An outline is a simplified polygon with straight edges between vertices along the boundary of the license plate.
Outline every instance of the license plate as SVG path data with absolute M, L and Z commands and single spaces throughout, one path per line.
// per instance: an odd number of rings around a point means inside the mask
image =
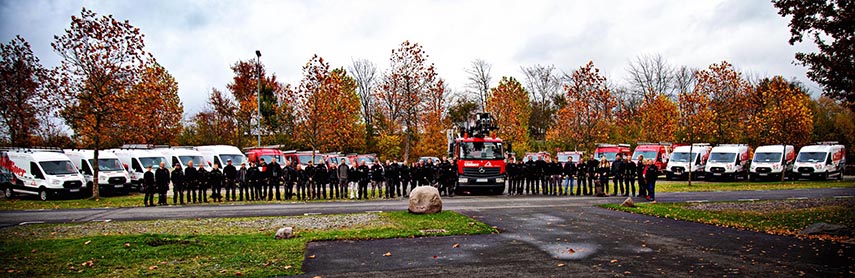
M 73 192 L 78 192 L 81 190 L 79 189 L 71 189 L 68 191 Z
M 766 176 L 769 174 L 765 173 L 759 173 L 760 176 Z
M 810 176 L 810 174 L 808 173 L 803 173 L 800 175 L 805 176 Z
M 678 171 L 674 173 L 677 175 L 681 175 L 684 173 L 680 171 Z
M 476 182 L 481 182 L 485 183 L 488 182 L 488 179 L 476 179 Z
M 114 188 L 122 188 L 125 186 L 121 184 L 118 185 L 115 185 Z
M 715 176 L 720 176 L 723 174 L 719 173 L 714 173 Z

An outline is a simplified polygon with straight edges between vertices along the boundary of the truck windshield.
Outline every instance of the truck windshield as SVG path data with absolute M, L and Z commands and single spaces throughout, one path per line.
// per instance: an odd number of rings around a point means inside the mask
M 752 161 L 757 162 L 780 162 L 781 160 L 781 153 L 755 153 L 754 160 Z
M 460 159 L 504 159 L 504 151 L 501 143 L 493 142 L 460 142 Z
M 122 165 L 118 159 L 113 158 L 111 159 L 98 159 L 98 163 L 99 171 L 120 171 L 124 170 L 123 166 Z M 90 165 L 94 166 L 94 159 L 89 159 L 89 161 Z
M 43 161 L 38 163 L 47 175 L 59 175 L 72 174 L 77 173 L 76 169 L 70 161 Z
M 164 157 L 140 157 L 138 158 L 143 168 L 150 166 L 155 169 L 159 168 L 159 163 L 163 162 L 168 164 Z
M 558 161 L 563 163 L 568 161 L 568 159 L 572 157 L 574 162 L 578 162 L 580 159 L 580 155 L 576 154 L 558 154 L 557 157 Z
M 638 156 L 641 155 L 646 159 L 658 159 L 657 156 L 657 151 L 635 151 L 632 156 L 633 160 L 637 160 Z M 688 162 L 688 155 L 686 158 Z
M 322 155 L 318 154 L 314 155 L 314 160 L 312 160 L 312 155 L 310 154 L 308 155 L 299 155 L 299 159 L 302 165 L 303 164 L 308 164 L 309 161 L 313 161 L 313 164 L 316 165 L 322 164 L 324 163 L 324 159 Z
M 221 154 L 220 156 L 222 160 L 223 158 L 223 163 L 225 163 L 229 160 L 233 161 L 232 162 L 232 165 L 239 166 L 240 164 L 245 162 L 245 158 L 243 155 L 233 154 Z M 281 160 L 277 159 L 277 163 L 281 163 Z
M 716 152 L 710 154 L 709 162 L 716 163 L 725 163 L 734 162 L 736 157 L 736 153 L 714 153 Z
M 825 161 L 827 154 L 826 152 L 800 152 L 797 158 L 797 162 L 820 162 Z
M 260 163 L 260 160 L 264 160 L 266 163 L 270 163 L 274 157 L 276 159 L 277 163 L 280 163 L 284 161 L 284 159 L 279 155 L 261 155 L 259 160 L 258 163 Z M 234 161 L 233 159 L 233 163 L 234 165 Z
M 604 157 L 609 161 L 614 161 L 616 157 L 617 153 L 618 152 L 599 152 L 601 153 L 597 153 L 596 157 L 598 160 Z M 644 157 L 647 158 L 647 156 Z

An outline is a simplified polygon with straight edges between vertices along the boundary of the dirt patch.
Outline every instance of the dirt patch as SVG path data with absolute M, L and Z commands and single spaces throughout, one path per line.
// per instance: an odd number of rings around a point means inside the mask
M 851 208 L 855 209 L 855 198 L 842 198 L 838 199 L 811 199 L 789 200 L 762 201 L 748 202 L 732 202 L 710 203 L 701 203 L 688 205 L 687 208 L 691 209 L 709 211 L 741 211 L 765 213 L 802 209 L 822 207 L 837 206 Z

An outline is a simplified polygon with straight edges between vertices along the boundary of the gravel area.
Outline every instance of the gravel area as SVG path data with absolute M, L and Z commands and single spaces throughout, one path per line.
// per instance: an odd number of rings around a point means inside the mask
M 842 198 L 840 199 L 812 199 L 790 200 L 762 201 L 727 202 L 705 203 L 690 204 L 687 208 L 696 210 L 715 211 L 745 211 L 765 213 L 799 209 L 833 206 L 841 206 L 855 209 L 855 198 Z
M 229 235 L 253 233 L 274 233 L 281 227 L 294 227 L 296 232 L 310 230 L 348 229 L 372 226 L 377 227 L 392 225 L 388 220 L 375 213 L 362 213 L 360 214 L 300 216 L 280 217 L 236 218 L 215 218 L 176 220 L 133 221 L 123 222 L 93 222 L 77 224 L 47 224 L 19 226 L 6 228 L 0 235 L 0 240 L 5 240 L 21 237 L 31 239 L 72 238 L 105 235 L 162 234 L 183 235 L 208 234 Z

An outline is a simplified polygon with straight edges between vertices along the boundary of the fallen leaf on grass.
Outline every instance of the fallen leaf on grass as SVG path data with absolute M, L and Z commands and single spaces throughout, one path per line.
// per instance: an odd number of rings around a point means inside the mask
M 84 245 L 87 245 L 91 243 L 91 240 L 87 240 L 89 241 L 84 242 Z
M 224 269 L 225 270 L 222 270 L 218 273 L 225 273 L 228 271 Z
M 612 263 L 616 263 L 619 261 L 615 259 L 613 259 L 609 262 Z
M 560 263 L 556 266 L 559 267 L 563 267 L 567 265 L 563 263 L 562 263 Z
M 87 261 L 81 264 L 81 266 L 91 267 L 94 263 L 92 260 L 88 260 L 90 261 Z
M 285 269 L 288 270 L 286 269 L 290 269 L 293 267 L 290 265 L 288 265 L 283 268 Z
M 151 270 L 155 270 L 158 269 L 158 266 L 154 265 L 156 266 L 151 266 L 147 269 Z
M 383 256 L 388 257 L 392 255 L 391 252 L 388 252 L 383 255 Z
M 316 255 L 311 255 L 307 257 L 310 259 L 315 259 L 316 257 Z
M 455 248 L 459 248 L 460 246 L 460 244 L 458 243 L 456 243 L 451 247 Z
M 568 248 L 568 253 L 573 254 L 575 253 L 575 250 L 571 248 L 569 250 Z
M 435 255 L 431 257 L 434 259 L 437 259 L 439 257 Z
M 31 252 L 31 253 L 35 253 L 38 251 L 36 249 L 32 249 Z
M 130 243 L 124 243 L 124 247 L 130 247 L 131 246 Z
M 234 275 L 238 276 L 242 276 L 242 272 L 238 271 L 234 273 L 236 274 Z

